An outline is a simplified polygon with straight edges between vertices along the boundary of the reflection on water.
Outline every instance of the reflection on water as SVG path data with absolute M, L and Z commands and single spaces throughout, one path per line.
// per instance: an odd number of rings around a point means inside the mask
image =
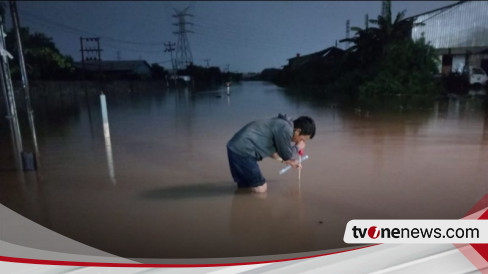
M 168 91 L 157 87 L 121 86 L 105 92 L 106 104 L 95 93 L 85 96 L 83 92 L 48 93 L 34 101 L 42 168 L 36 173 L 18 173 L 14 171 L 7 123 L 0 121 L 0 162 L 0 202 L 41 224 L 71 238 L 111 253 L 130 258 L 201 258 L 266 255 L 326 250 L 348 246 L 342 240 L 346 223 L 352 219 L 460 219 L 488 190 L 486 184 L 488 152 L 487 118 L 482 94 L 472 94 L 462 97 L 451 97 L 434 105 L 429 110 L 404 113 L 363 113 L 356 111 L 342 111 L 324 98 L 311 97 L 283 90 L 271 84 L 260 82 L 245 82 L 232 85 L 230 94 L 225 86 L 217 90 L 196 92 L 186 89 Z M 268 194 L 259 196 L 235 190 L 228 167 L 225 144 L 238 129 L 251 120 L 274 116 L 281 112 L 292 116 L 309 115 L 317 121 L 317 135 L 308 143 L 306 152 L 311 158 L 304 163 L 299 181 L 296 169 L 279 176 L 282 165 L 270 159 L 263 160 L 260 164 L 268 183 Z

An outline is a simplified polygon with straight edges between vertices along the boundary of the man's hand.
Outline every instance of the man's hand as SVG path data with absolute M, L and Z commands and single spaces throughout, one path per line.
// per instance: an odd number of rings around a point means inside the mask
M 300 168 L 302 167 L 301 162 L 300 164 L 298 160 L 290 159 L 286 161 L 283 163 L 287 163 L 285 164 L 292 166 L 294 168 Z

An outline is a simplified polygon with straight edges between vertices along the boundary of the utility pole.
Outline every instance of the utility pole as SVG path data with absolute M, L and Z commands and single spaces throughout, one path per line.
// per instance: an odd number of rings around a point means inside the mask
M 230 65 L 228 64 L 226 64 L 226 69 L 225 69 L 227 77 L 227 85 L 230 85 L 231 80 L 230 71 Z
M 186 21 L 186 16 L 194 16 L 191 14 L 187 13 L 188 7 L 183 10 L 184 11 L 179 11 L 175 10 L 173 17 L 178 18 L 178 23 L 174 23 L 173 25 L 178 26 L 178 31 L 172 32 L 177 35 L 176 56 L 175 65 L 176 63 L 176 69 L 184 69 L 189 65 L 193 63 L 192 55 L 189 43 L 187 36 L 187 33 L 194 33 L 191 31 L 186 29 L 186 25 L 192 25 L 192 23 Z
M 173 56 L 173 51 L 175 51 L 174 45 L 175 47 L 176 45 L 176 43 L 172 43 L 171 41 L 168 41 L 168 43 L 164 43 L 165 48 L 164 52 L 170 52 L 171 56 L 171 62 L 172 70 L 173 80 L 177 79 L 176 78 L 176 67 L 175 62 Z
M 100 47 L 100 38 L 98 37 L 88 37 L 90 38 L 84 37 L 80 37 L 81 54 L 81 58 L 83 70 L 85 70 L 87 64 L 94 64 L 98 65 L 98 69 L 100 74 L 101 74 L 101 53 L 102 49 Z
M 82 62 L 82 67 L 85 74 L 88 65 L 92 67 L 97 66 L 98 73 L 99 89 L 103 92 L 102 68 L 102 64 L 101 53 L 102 49 L 100 47 L 100 37 L 80 37 L 80 41 Z
M 16 1 L 10 0 L 9 3 L 13 27 L 15 31 L 20 70 L 22 79 L 22 83 L 24 91 L 25 98 L 28 117 L 29 125 L 31 132 L 34 149 L 35 155 L 36 163 L 33 168 L 35 168 L 36 164 L 39 164 L 39 152 L 35 125 L 33 111 L 31 103 L 29 82 L 28 80 L 23 52 L 22 42 L 21 41 L 19 27 L 19 21 L 17 8 Z
M 204 60 L 206 63 L 206 67 L 208 68 L 209 67 L 209 63 L 210 59 L 204 59 Z
M 391 1 L 387 0 L 388 1 L 382 1 L 382 10 L 381 14 L 384 19 L 391 21 Z
M 0 17 L 0 81 L 1 87 L 3 91 L 8 115 L 7 118 L 9 121 L 11 134 L 13 145 L 13 152 L 15 164 L 18 170 L 23 170 L 23 165 L 21 157 L 21 153 L 23 149 L 22 140 L 17 113 L 14 90 L 13 87 L 10 74 L 10 70 L 8 60 L 7 58 L 13 59 L 13 57 L 6 49 L 5 45 L 5 41 L 4 22 L 2 17 Z
M 100 42 L 100 38 L 98 37 L 80 37 L 81 51 L 82 60 L 80 60 L 84 63 L 92 62 L 100 62 L 101 60 L 101 55 Z
M 348 20 L 350 19 L 346 20 L 346 39 L 349 39 L 350 37 L 350 20 Z M 348 40 L 346 43 L 346 49 L 349 48 L 350 43 Z

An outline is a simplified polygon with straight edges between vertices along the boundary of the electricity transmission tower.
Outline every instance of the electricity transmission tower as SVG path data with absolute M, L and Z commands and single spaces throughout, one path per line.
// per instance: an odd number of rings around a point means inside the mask
M 177 11 L 175 8 L 175 13 L 172 17 L 178 18 L 178 23 L 174 23 L 173 25 L 178 26 L 178 31 L 172 32 L 178 36 L 177 40 L 175 57 L 175 61 L 176 69 L 184 69 L 189 65 L 193 63 L 192 55 L 189 43 L 187 36 L 187 33 L 194 33 L 191 31 L 186 29 L 186 25 L 192 25 L 192 23 L 186 21 L 186 16 L 194 16 L 191 14 L 187 13 L 188 7 L 181 11 Z

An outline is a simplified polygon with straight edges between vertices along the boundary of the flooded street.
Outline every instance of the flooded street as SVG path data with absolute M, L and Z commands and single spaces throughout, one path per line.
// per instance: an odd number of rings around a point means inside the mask
M 342 240 L 346 224 L 350 219 L 460 219 L 488 192 L 488 123 L 481 97 L 450 98 L 436 104 L 432 109 L 419 112 L 378 114 L 342 111 L 333 104 L 303 97 L 265 82 L 244 82 L 230 87 L 231 95 L 227 96 L 225 87 L 215 91 L 197 92 L 157 89 L 149 90 L 106 92 L 108 122 L 105 131 L 99 96 L 84 97 L 83 93 L 55 95 L 39 98 L 34 105 L 40 156 L 39 172 L 14 172 L 9 128 L 6 119 L 0 122 L 0 160 L 4 168 L 0 168 L 0 203 L 44 226 L 75 240 L 116 255 L 128 258 L 221 258 L 269 255 L 327 250 L 348 247 Z M 279 113 L 286 113 L 293 117 L 308 115 L 315 119 L 317 130 L 316 137 L 307 143 L 306 154 L 311 157 L 304 164 L 299 183 L 296 169 L 279 176 L 283 165 L 269 158 L 259 164 L 268 183 L 268 193 L 260 196 L 237 192 L 229 170 L 225 145 L 235 132 L 250 121 L 275 116 Z M 22 132 L 25 143 L 29 138 L 28 126 L 24 123 Z

